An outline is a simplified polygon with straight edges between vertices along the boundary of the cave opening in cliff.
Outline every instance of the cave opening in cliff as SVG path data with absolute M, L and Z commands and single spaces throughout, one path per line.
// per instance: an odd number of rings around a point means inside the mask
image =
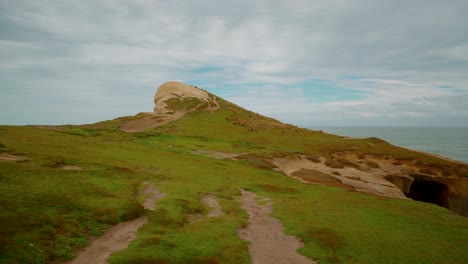
M 409 193 L 405 194 L 410 198 L 414 200 L 436 204 L 445 208 L 449 208 L 449 203 L 448 196 L 449 192 L 447 186 L 443 184 L 438 182 L 421 179 L 415 179 L 415 181 L 411 184 Z

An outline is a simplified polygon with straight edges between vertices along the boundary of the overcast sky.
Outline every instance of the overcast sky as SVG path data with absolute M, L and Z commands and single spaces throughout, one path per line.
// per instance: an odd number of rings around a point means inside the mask
M 468 0 L 451 0 L 331 1 L 281 0 L 192 1 L 188 0 L 130 1 L 95 0 L 65 1 L 0 0 L 0 124 L 78 124 L 95 122 L 152 110 L 154 93 L 159 85 L 171 79 L 196 85 L 248 109 L 297 125 L 315 127 L 334 125 L 359 126 L 468 126 Z

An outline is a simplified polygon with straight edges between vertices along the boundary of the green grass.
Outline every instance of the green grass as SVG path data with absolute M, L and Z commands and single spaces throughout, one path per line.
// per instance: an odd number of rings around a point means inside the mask
M 31 127 L 0 127 L 0 150 L 27 156 L 26 160 L 16 162 L 0 161 L 0 263 L 60 263 L 73 258 L 76 250 L 84 246 L 90 237 L 99 235 L 111 225 L 147 214 L 149 220 L 128 248 L 111 255 L 110 263 L 249 263 L 248 244 L 237 236 L 237 229 L 247 226 L 247 216 L 237 200 L 241 189 L 253 191 L 261 197 L 270 197 L 274 203 L 273 215 L 283 222 L 286 233 L 299 237 L 305 245 L 299 252 L 322 263 L 465 263 L 468 258 L 468 223 L 466 219 L 438 206 L 406 200 L 385 198 L 328 187 L 305 185 L 274 170 L 263 158 L 303 153 L 312 157 L 318 155 L 327 157 L 337 150 L 351 150 L 361 153 L 384 154 L 403 159 L 416 159 L 428 164 L 447 166 L 447 162 L 426 155 L 395 147 L 385 142 L 373 139 L 343 139 L 337 136 L 281 125 L 272 120 L 242 110 L 221 100 L 222 109 L 215 112 L 194 112 L 179 120 L 146 132 L 124 133 L 117 129 L 121 122 L 143 116 L 120 118 L 84 127 L 65 126 L 58 130 L 47 130 Z M 156 211 L 144 211 L 138 202 L 142 181 L 149 181 L 167 195 L 157 203 Z M 225 215 L 190 224 L 187 214 L 205 214 L 208 210 L 199 200 L 210 192 L 217 196 Z M 197 150 L 211 150 L 232 153 L 246 153 L 241 160 L 221 160 L 193 153 Z M 64 164 L 84 167 L 82 171 L 67 171 L 58 169 Z M 231 116 L 237 116 L 242 124 L 233 124 Z M 270 127 L 270 131 L 261 128 Z

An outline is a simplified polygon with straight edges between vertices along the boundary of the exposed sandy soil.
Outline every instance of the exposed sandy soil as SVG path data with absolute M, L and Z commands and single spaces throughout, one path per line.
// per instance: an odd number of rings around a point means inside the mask
M 147 216 L 121 223 L 116 225 L 99 238 L 92 239 L 87 247 L 82 251 L 78 253 L 78 257 L 69 263 L 72 264 L 106 264 L 107 260 L 111 253 L 121 250 L 127 247 L 130 242 L 135 238 L 137 230 L 143 226 L 148 220 Z
M 195 154 L 207 155 L 214 158 L 221 159 L 235 159 L 239 154 L 228 153 L 216 151 L 208 150 L 199 150 L 192 152 Z
M 120 129 L 125 132 L 138 132 L 150 129 L 159 126 L 163 125 L 170 122 L 178 119 L 182 117 L 185 113 L 184 111 L 179 111 L 172 114 L 162 114 L 148 113 L 145 117 L 128 121 L 120 125 Z
M 78 257 L 68 264 L 106 264 L 109 257 L 112 253 L 126 248 L 131 241 L 135 239 L 137 230 L 147 223 L 148 218 L 145 216 L 139 218 L 118 224 L 113 227 L 100 237 L 91 239 L 88 245 L 80 252 L 78 252 Z M 161 198 L 165 195 L 158 190 L 154 189 L 153 185 L 147 182 L 143 182 L 147 186 L 143 192 L 146 199 L 143 205 L 145 209 L 152 210 L 155 208 L 155 200 Z
M 132 120 L 125 122 L 120 125 L 120 129 L 125 132 L 138 132 L 146 130 L 160 126 L 168 123 L 183 117 L 187 113 L 191 111 L 177 111 L 173 113 L 147 113 L 147 116 L 137 119 Z M 208 111 L 216 111 L 219 107 L 219 103 L 215 100 L 211 101 L 217 106 L 213 107 L 209 107 Z
M 297 249 L 304 245 L 296 237 L 290 236 L 284 234 L 284 228 L 280 221 L 269 216 L 272 211 L 272 203 L 270 202 L 260 206 L 256 201 L 256 194 L 247 191 L 241 190 L 242 195 L 240 199 L 243 208 L 249 215 L 249 226 L 238 231 L 239 237 L 252 243 L 249 246 L 249 251 L 253 264 L 284 264 L 288 263 L 301 264 L 310 264 L 317 263 L 304 256 L 297 253 Z
M 206 219 L 206 218 L 210 218 L 219 217 L 225 214 L 222 210 L 219 204 L 218 200 L 216 196 L 212 194 L 211 194 L 204 196 L 201 200 L 202 204 L 203 203 L 212 209 L 206 216 L 199 214 L 193 215 L 189 215 L 189 219 L 190 223 L 193 223 L 200 222 Z
M 74 165 L 66 165 L 61 167 L 58 169 L 67 170 L 84 170 L 84 168 L 80 166 Z
M 201 201 L 208 206 L 212 208 L 212 211 L 206 216 L 210 218 L 213 217 L 218 217 L 224 215 L 224 212 L 222 211 L 217 198 L 215 195 L 211 194 L 207 195 L 208 196 L 203 197 Z
M 150 210 L 154 210 L 156 205 L 156 200 L 162 199 L 165 195 L 165 194 L 160 192 L 159 190 L 154 188 L 154 185 L 148 182 L 143 182 L 143 183 L 146 187 L 144 191 L 143 192 L 144 197 L 145 195 L 145 200 L 142 205 L 145 209 Z
M 11 161 L 17 161 L 26 159 L 26 157 L 14 155 L 6 153 L 0 153 L 0 160 Z

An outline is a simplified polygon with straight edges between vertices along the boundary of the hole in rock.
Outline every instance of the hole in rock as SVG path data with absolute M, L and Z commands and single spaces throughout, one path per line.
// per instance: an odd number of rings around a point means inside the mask
M 448 196 L 449 192 L 447 186 L 443 184 L 438 182 L 419 179 L 415 179 L 415 181 L 411 184 L 409 193 L 406 193 L 406 196 L 414 200 L 436 204 L 445 208 L 449 208 L 449 203 Z

